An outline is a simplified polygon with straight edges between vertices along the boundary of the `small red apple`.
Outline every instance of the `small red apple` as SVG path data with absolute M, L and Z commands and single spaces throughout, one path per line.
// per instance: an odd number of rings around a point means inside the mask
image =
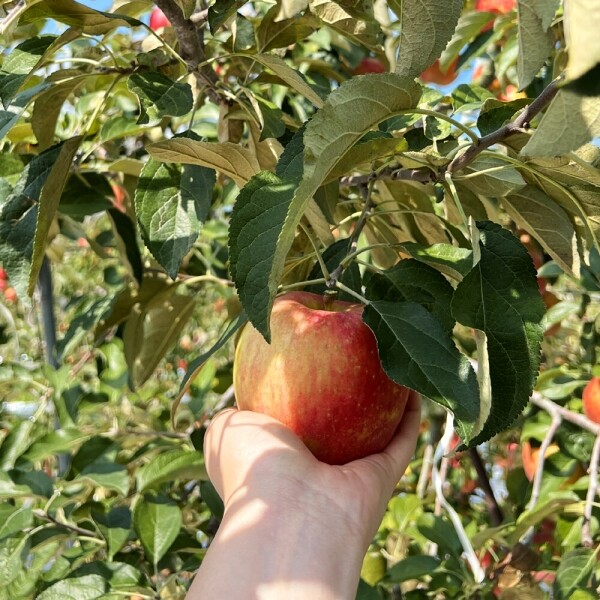
M 150 17 L 149 25 L 152 30 L 155 31 L 161 28 L 167 27 L 171 25 L 169 20 L 161 9 L 156 6 L 152 11 Z
M 591 420 L 597 423 L 600 423 L 600 377 L 593 377 L 584 388 L 582 397 L 583 399 L 583 409 L 586 416 Z
M 233 374 L 235 394 L 238 408 L 267 414 L 277 419 L 296 433 L 319 460 L 331 464 L 343 464 L 383 450 L 391 440 L 402 418 L 410 391 L 387 378 L 380 363 L 375 336 L 362 319 L 362 306 L 335 300 L 326 307 L 323 296 L 305 292 L 289 292 L 275 299 L 271 319 L 271 344 L 267 343 L 259 332 L 249 324 L 245 326 L 239 338 L 235 354 Z
M 362 75 L 372 73 L 383 73 L 387 71 L 387 70 L 384 66 L 379 59 L 371 57 L 364 57 L 360 62 L 354 70 L 353 73 L 355 75 Z
M 532 481 L 536 472 L 539 459 L 540 449 L 539 447 L 533 447 L 530 441 L 525 441 L 522 445 L 522 462 L 524 471 L 526 476 L 529 481 Z M 559 445 L 553 443 L 546 449 L 545 458 L 547 458 L 560 451 Z
M 8 275 L 5 269 L 0 267 L 0 280 L 4 280 L 5 282 L 8 278 Z
M 516 0 L 476 0 L 475 7 L 475 11 L 486 12 L 491 12 L 499 14 L 505 14 L 516 8 Z
M 12 287 L 7 287 L 4 291 L 4 296 L 6 301 L 10 303 L 12 303 L 16 302 L 17 298 L 17 294 L 16 290 Z
M 420 78 L 424 83 L 433 83 L 441 85 L 447 85 L 453 82 L 457 76 L 456 68 L 458 61 L 458 56 L 449 66 L 445 72 L 441 70 L 440 66 L 439 59 L 421 73 Z

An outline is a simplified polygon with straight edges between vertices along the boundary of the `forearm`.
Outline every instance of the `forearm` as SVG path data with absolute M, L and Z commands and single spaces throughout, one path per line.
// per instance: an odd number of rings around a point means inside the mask
M 217 534 L 210 547 L 186 600 L 307 600 L 354 600 L 364 553 L 363 542 L 358 539 L 349 539 L 347 533 L 310 515 L 310 511 L 300 510 L 287 504 L 284 510 L 272 508 L 260 499 L 240 501 L 229 507 Z

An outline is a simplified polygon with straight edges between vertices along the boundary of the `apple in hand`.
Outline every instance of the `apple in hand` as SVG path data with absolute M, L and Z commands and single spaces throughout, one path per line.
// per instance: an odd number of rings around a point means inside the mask
M 327 307 L 322 296 L 306 292 L 289 292 L 275 299 L 271 317 L 272 343 L 268 344 L 257 330 L 249 324 L 244 327 L 236 347 L 233 373 L 235 394 L 238 408 L 267 414 L 275 418 L 294 431 L 318 459 L 329 464 L 343 464 L 383 450 L 391 440 L 402 418 L 410 391 L 389 379 L 383 370 L 379 359 L 375 336 L 362 319 L 362 306 L 334 299 Z
M 150 17 L 149 25 L 152 30 L 155 31 L 162 28 L 170 26 L 171 24 L 169 20 L 161 9 L 156 6 L 152 11 Z
M 600 423 L 600 377 L 593 377 L 585 386 L 582 397 L 584 414 L 591 420 L 597 423 Z

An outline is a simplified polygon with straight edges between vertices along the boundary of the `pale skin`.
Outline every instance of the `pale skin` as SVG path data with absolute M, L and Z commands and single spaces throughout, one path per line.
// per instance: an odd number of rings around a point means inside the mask
M 318 461 L 292 432 L 277 421 L 262 414 L 232 409 L 221 412 L 209 426 L 205 440 L 205 457 L 208 474 L 225 504 L 224 518 L 185 600 L 355 600 L 362 561 L 395 487 L 409 463 L 415 448 L 420 422 L 420 403 L 417 395 L 411 394 L 402 421 L 394 438 L 383 452 L 340 466 L 332 466 Z

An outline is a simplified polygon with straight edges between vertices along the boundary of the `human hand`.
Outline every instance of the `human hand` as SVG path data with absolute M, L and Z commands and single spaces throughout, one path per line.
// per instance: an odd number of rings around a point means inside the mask
M 355 540 L 359 540 L 366 549 L 380 522 L 394 488 L 406 469 L 414 452 L 420 424 L 420 402 L 417 394 L 411 392 L 401 423 L 392 441 L 383 452 L 339 466 L 334 466 L 319 462 L 293 432 L 271 417 L 254 412 L 229 409 L 221 412 L 213 420 L 206 434 L 204 448 L 206 465 L 210 478 L 224 502 L 226 511 L 233 511 L 240 503 L 258 499 L 273 508 L 281 508 L 287 512 L 297 510 L 311 514 L 316 521 L 323 521 L 326 527 L 335 522 Z

